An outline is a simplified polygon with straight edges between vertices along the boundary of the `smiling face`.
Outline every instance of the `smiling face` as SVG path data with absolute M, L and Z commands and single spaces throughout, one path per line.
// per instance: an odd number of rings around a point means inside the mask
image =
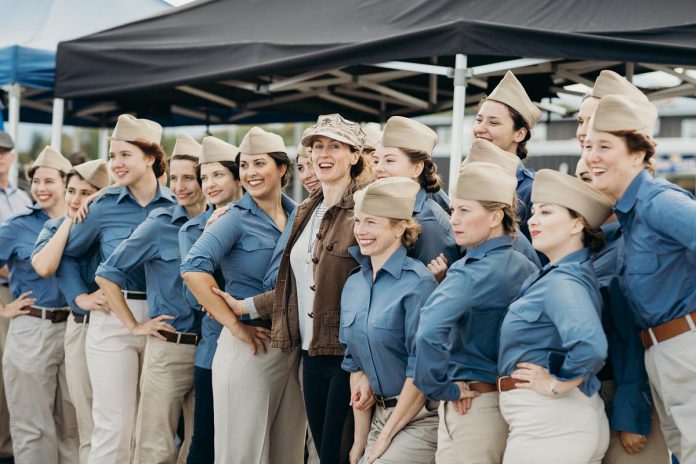
M 593 185 L 605 194 L 617 202 L 621 197 L 637 174 L 644 169 L 643 160 L 645 152 L 630 153 L 623 137 L 619 137 L 610 133 L 591 130 L 586 137 L 583 157 L 588 165 L 593 179 Z
M 454 196 L 451 198 L 453 211 L 450 220 L 457 245 L 467 248 L 474 248 L 496 235 L 502 235 L 502 224 L 503 214 L 502 210 L 490 211 L 486 210 L 479 201 L 461 199 Z
M 288 167 L 284 165 L 278 166 L 272 157 L 267 154 L 250 155 L 241 153 L 240 157 L 239 172 L 242 185 L 249 194 L 256 200 L 270 199 L 279 194 L 281 187 L 281 180 Z
M 357 208 L 354 211 L 354 234 L 359 246 L 362 255 L 371 257 L 388 256 L 401 245 L 401 238 L 405 229 L 403 221 L 398 223 L 398 225 L 392 225 L 392 221 L 388 218 L 366 214 Z
M 76 213 L 87 197 L 97 192 L 97 188 L 82 178 L 77 174 L 73 174 L 68 182 L 68 183 L 65 195 L 65 202 L 68 207 L 68 216 L 71 217 L 75 213 Z
M 321 183 L 332 184 L 339 183 L 350 178 L 350 168 L 357 163 L 359 158 L 359 153 L 351 151 L 350 146 L 341 142 L 322 136 L 316 136 L 312 142 L 311 149 L 312 162 L 314 169 L 314 173 Z
M 186 159 L 174 159 L 170 161 L 170 187 L 177 199 L 180 205 L 185 208 L 199 204 L 203 198 L 203 192 L 196 178 L 196 167 L 194 162 Z
M 297 156 L 297 166 L 300 180 L 303 186 L 310 194 L 316 190 L 320 186 L 320 182 L 316 176 L 310 159 L 305 156 Z
M 202 189 L 207 201 L 217 207 L 223 206 L 235 200 L 239 189 L 240 183 L 229 169 L 218 162 L 204 163 L 200 167 L 200 174 L 202 185 Z
M 409 157 L 403 150 L 393 147 L 386 147 L 377 142 L 375 151 L 373 155 L 374 172 L 377 179 L 392 177 L 405 177 L 417 181 L 423 170 L 424 164 L 422 161 L 413 163 Z
M 476 138 L 490 141 L 503 150 L 516 155 L 517 145 L 523 141 L 527 133 L 527 129 L 521 128 L 515 131 L 514 122 L 508 108 L 505 104 L 491 100 L 485 100 L 481 105 L 476 117 L 473 132 Z
M 567 208 L 558 205 L 541 203 L 535 203 L 532 208 L 533 216 L 529 219 L 528 224 L 533 246 L 537 250 L 547 255 L 552 262 L 557 260 L 556 257 L 562 257 L 566 255 L 565 250 L 571 250 L 575 248 L 582 248 L 582 238 L 583 226 L 579 218 L 573 218 Z
M 56 169 L 44 167 L 40 167 L 35 170 L 31 179 L 31 192 L 38 205 L 45 210 L 49 210 L 62 204 L 65 200 L 65 185 L 60 172 Z
M 143 151 L 137 146 L 128 142 L 117 140 L 111 140 L 109 152 L 109 166 L 114 177 L 119 185 L 126 186 L 134 185 L 150 172 L 152 172 L 152 166 L 154 163 L 154 157 L 145 155 Z
M 590 120 L 599 103 L 600 99 L 595 97 L 587 97 L 582 102 L 579 108 L 577 118 L 578 126 L 576 132 L 576 137 L 579 143 L 581 152 L 584 150 L 585 139 L 588 133 Z

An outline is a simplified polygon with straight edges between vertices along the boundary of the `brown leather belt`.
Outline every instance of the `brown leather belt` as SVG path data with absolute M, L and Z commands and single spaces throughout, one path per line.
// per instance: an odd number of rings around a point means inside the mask
M 53 323 L 61 323 L 67 321 L 70 311 L 67 309 L 55 309 L 45 308 L 34 306 L 29 306 L 28 315 L 40 319 L 49 320 Z
M 639 336 L 642 344 L 646 350 L 656 344 L 667 340 L 682 334 L 696 329 L 696 310 L 686 315 L 656 326 L 646 330 L 640 330 Z
M 488 393 L 497 391 L 497 388 L 495 384 L 493 384 L 477 381 L 471 381 L 467 383 L 469 390 L 474 391 L 481 393 Z
M 159 330 L 158 333 L 164 337 L 166 341 L 173 343 L 179 344 L 190 345 L 197 345 L 201 338 L 199 334 L 190 333 L 174 332 Z
M 509 376 L 504 376 L 502 377 L 498 377 L 497 382 L 497 391 L 501 393 L 520 388 L 515 385 L 518 383 L 527 383 L 521 380 L 515 379 Z
M 147 300 L 147 296 L 146 292 L 141 292 L 131 291 L 121 290 L 124 295 L 125 299 L 136 300 Z
M 262 327 L 270 330 L 272 327 L 272 321 L 269 319 L 263 319 L 258 318 L 254 319 L 249 319 L 241 320 L 239 321 L 248 326 L 255 327 Z
M 90 319 L 90 313 L 85 314 L 87 315 L 76 313 L 77 312 L 72 312 L 73 318 L 75 323 L 82 324 L 88 324 Z

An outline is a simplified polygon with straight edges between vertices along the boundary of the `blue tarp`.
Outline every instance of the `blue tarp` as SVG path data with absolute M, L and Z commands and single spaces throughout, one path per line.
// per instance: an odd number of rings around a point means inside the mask
M 75 38 L 156 14 L 167 9 L 170 5 L 161 0 L 20 0 L 0 0 L 0 15 L 2 22 L 0 29 L 0 85 L 17 83 L 27 87 L 52 90 L 54 82 L 56 49 L 58 42 Z

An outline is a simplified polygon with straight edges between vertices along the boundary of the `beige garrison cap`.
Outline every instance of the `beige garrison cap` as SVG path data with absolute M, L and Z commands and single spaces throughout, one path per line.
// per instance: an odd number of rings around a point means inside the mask
M 495 164 L 501 167 L 514 176 L 516 176 L 517 167 L 520 163 L 519 158 L 500 148 L 493 143 L 489 141 L 481 139 L 475 139 L 466 158 L 462 163 L 462 167 L 473 162 L 482 162 Z
M 610 70 L 602 70 L 596 80 L 590 96 L 600 99 L 608 95 L 620 95 L 639 100 L 648 101 L 647 96 L 631 83 L 627 80 L 615 72 Z
M 488 201 L 501 203 L 512 206 L 516 194 L 517 182 L 516 178 L 508 171 L 499 165 L 486 162 L 469 162 L 461 167 L 455 188 L 454 197 L 465 200 Z
M 265 154 L 277 152 L 281 152 L 287 154 L 285 144 L 281 136 L 264 130 L 258 127 L 252 127 L 244 137 L 239 147 L 239 151 L 244 154 L 253 155 Z
M 609 132 L 628 131 L 636 132 L 644 135 L 650 138 L 653 137 L 654 127 L 658 114 L 657 109 L 654 104 L 646 100 L 638 100 L 618 95 L 609 95 L 601 99 L 590 121 L 590 127 L 597 131 Z
M 392 116 L 387 122 L 384 129 L 381 142 L 386 147 L 391 147 L 427 153 L 431 155 L 438 139 L 437 133 L 425 125 L 412 119 L 399 116 Z
M 611 201 L 592 185 L 572 176 L 556 171 L 544 168 L 536 173 L 532 188 L 531 199 L 532 203 L 552 204 L 561 206 L 574 211 L 586 219 L 591 228 L 596 229 L 600 227 L 611 214 L 613 205 Z
M 301 144 L 309 148 L 315 136 L 324 136 L 332 139 L 352 146 L 360 150 L 363 149 L 365 142 L 365 134 L 359 124 L 345 119 L 337 113 L 319 116 L 316 124 L 310 127 L 310 131 L 305 135 L 303 134 Z
M 298 157 L 301 156 L 309 158 L 311 158 L 311 153 L 308 147 L 305 146 L 300 142 L 297 147 L 296 152 Z M 311 133 L 313 127 L 309 127 L 304 129 L 301 140 L 307 135 Z
M 365 134 L 364 148 L 370 150 L 376 150 L 376 144 L 379 143 L 382 138 L 383 132 L 373 126 L 363 126 L 362 129 Z
M 111 139 L 129 142 L 140 141 L 160 145 L 163 130 L 161 125 L 153 121 L 145 119 L 140 119 L 128 114 L 123 114 L 118 117 L 117 123 L 112 134 Z
M 173 151 L 171 156 L 184 155 L 192 156 L 199 159 L 203 147 L 199 143 L 186 133 L 178 134 Z
M 93 160 L 81 164 L 74 167 L 73 170 L 94 187 L 100 190 L 110 185 L 111 181 L 106 161 L 102 160 Z
M 221 139 L 211 136 L 205 136 L 202 141 L 202 151 L 199 160 L 199 164 L 205 164 L 215 162 L 228 161 L 235 162 L 239 149 L 235 146 L 221 140 Z
M 72 164 L 57 150 L 50 146 L 46 146 L 40 153 L 31 165 L 31 169 L 41 167 L 52 168 L 62 172 L 62 173 L 66 174 L 72 170 Z
M 504 77 L 496 87 L 486 99 L 495 101 L 506 104 L 516 110 L 528 124 L 530 128 L 534 127 L 540 119 L 542 115 L 541 111 L 536 107 L 527 94 L 523 86 L 511 71 L 507 71 Z
M 420 189 L 420 185 L 412 180 L 400 177 L 392 177 L 377 180 L 366 187 L 354 193 L 355 208 L 366 214 L 382 217 L 397 219 L 412 219 L 413 211 L 417 194 Z

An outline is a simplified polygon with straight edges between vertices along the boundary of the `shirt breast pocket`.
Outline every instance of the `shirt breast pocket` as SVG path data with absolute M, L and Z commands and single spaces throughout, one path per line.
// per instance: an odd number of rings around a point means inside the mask
M 259 250 L 271 249 L 275 249 L 276 242 L 270 239 L 259 237 L 246 237 L 241 242 L 241 247 L 244 251 L 251 252 Z
M 128 228 L 119 228 L 115 229 L 111 229 L 107 230 L 104 234 L 104 241 L 111 247 L 112 251 L 124 240 L 128 238 L 132 234 L 132 230 Z
M 371 324 L 376 328 L 388 330 L 403 330 L 405 325 L 404 322 L 404 317 L 399 308 L 395 308 L 390 311 L 385 311 L 379 314 L 374 315 L 372 318 Z
M 511 306 L 508 311 L 523 320 L 529 323 L 533 323 L 539 321 L 543 313 L 543 307 L 540 305 L 521 305 L 517 306 Z
M 633 252 L 625 256 L 626 273 L 636 275 L 651 275 L 657 271 L 659 264 L 658 256 L 656 253 L 646 252 Z
M 175 260 L 180 261 L 180 255 L 178 247 L 167 247 L 162 249 L 160 253 L 163 261 L 171 261 Z

